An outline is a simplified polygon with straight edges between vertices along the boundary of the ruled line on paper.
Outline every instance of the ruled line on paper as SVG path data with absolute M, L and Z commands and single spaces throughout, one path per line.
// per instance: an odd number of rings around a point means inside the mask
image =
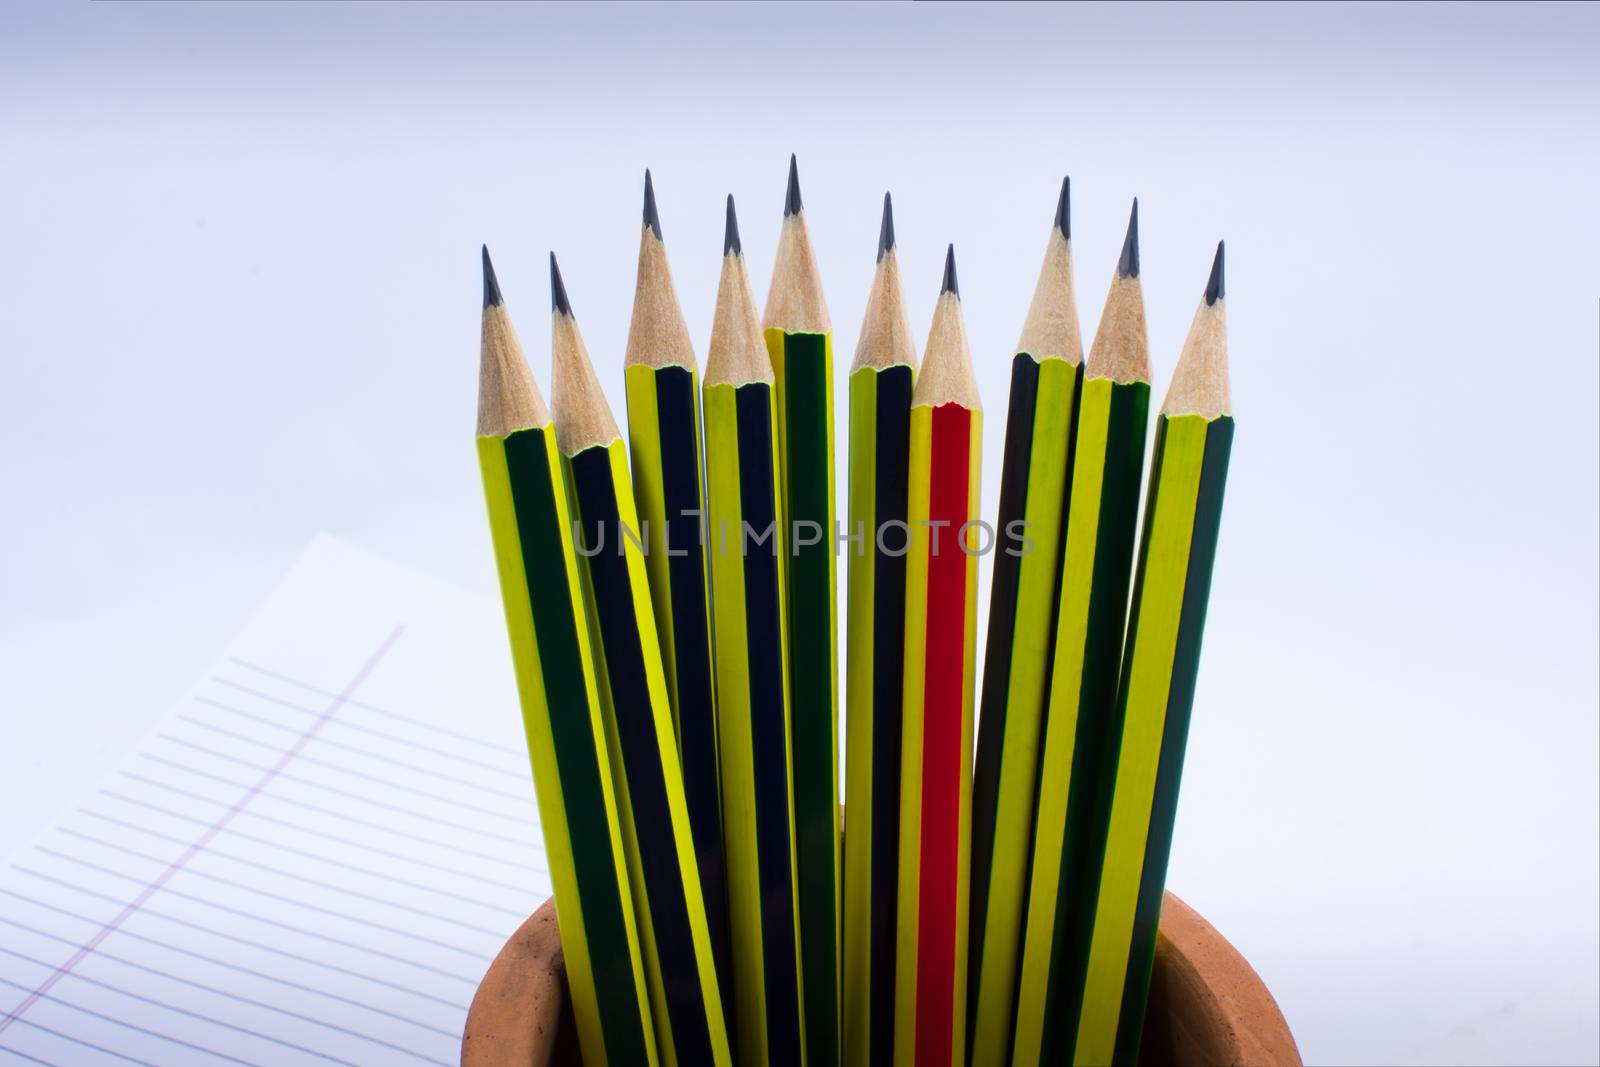
M 403 623 L 393 630 L 351 680 L 345 691 L 334 697 L 325 712 L 309 726 L 301 738 L 270 767 L 233 806 L 228 809 L 177 859 L 173 861 L 127 905 L 79 948 L 43 982 L 0 1020 L 1 1034 L 67 974 L 158 891 L 217 835 L 227 823 L 272 781 L 359 686 L 394 645 L 404 631 Z
M 455 1063 L 469 1000 L 491 957 L 551 890 L 499 606 L 327 539 L 318 540 L 224 657 L 121 764 L 21 853 L 0 864 L 0 1014 L 0 1064 L 202 1064 Z M 402 638 L 375 657 L 400 618 L 409 620 Z

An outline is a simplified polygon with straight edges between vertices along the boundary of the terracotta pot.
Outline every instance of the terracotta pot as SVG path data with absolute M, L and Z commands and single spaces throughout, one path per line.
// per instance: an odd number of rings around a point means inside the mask
M 1140 1060 L 1145 1065 L 1301 1067 L 1297 1045 L 1273 997 L 1245 959 L 1210 924 L 1169 892 L 1165 897 Z M 547 901 L 509 940 L 489 968 L 476 993 L 467 1018 L 461 1051 L 461 1067 L 539 1067 L 579 1063 L 553 901 Z

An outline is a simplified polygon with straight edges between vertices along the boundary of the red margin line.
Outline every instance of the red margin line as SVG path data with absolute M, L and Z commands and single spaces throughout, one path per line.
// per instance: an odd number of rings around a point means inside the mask
M 58 967 L 14 1008 L 0 1020 L 0 1034 L 23 1015 L 115 931 L 213 840 L 303 749 L 329 720 L 350 698 L 392 648 L 404 631 L 405 625 L 397 625 L 345 687 L 270 768 L 192 844 L 154 879 L 128 904 L 77 949 L 71 957 Z

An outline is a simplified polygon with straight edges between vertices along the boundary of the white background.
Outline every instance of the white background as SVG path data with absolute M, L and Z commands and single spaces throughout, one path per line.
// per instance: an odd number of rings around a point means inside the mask
M 323 528 L 486 594 L 494 585 L 473 451 L 480 241 L 488 241 L 538 377 L 547 381 L 546 250 L 560 253 L 573 303 L 614 404 L 632 291 L 642 167 L 653 167 L 672 262 L 700 355 L 709 332 L 725 192 L 737 195 L 755 284 L 765 291 L 789 152 L 795 150 L 837 333 L 839 401 L 869 279 L 882 190 L 892 188 L 914 326 L 927 328 L 945 242 L 954 241 L 987 417 L 984 514 L 994 514 L 1006 377 L 1063 172 L 1073 175 L 1080 313 L 1091 336 L 1133 194 L 1141 197 L 1144 282 L 1160 394 L 1220 237 L 1226 237 L 1237 437 L 1170 883 L 1244 950 L 1278 996 L 1310 1062 L 1597 1061 L 1598 577 L 1597 296 L 1600 8 L 652 8 L 8 6 L 0 39 L 0 456 L 0 853 L 22 842 L 125 750 L 211 660 L 314 532 Z

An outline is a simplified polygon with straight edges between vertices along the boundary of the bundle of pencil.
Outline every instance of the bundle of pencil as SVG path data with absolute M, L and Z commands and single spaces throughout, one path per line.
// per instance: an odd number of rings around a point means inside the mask
M 705 504 L 702 476 L 698 375 L 694 355 L 667 261 L 651 176 L 647 169 L 635 298 L 626 349 L 624 373 L 632 470 L 666 686 L 676 732 L 688 816 L 725 1014 L 730 1015 L 732 1000 L 712 655 L 710 595 L 703 540 Z
M 1075 432 L 1070 502 L 1037 807 L 1011 1063 L 1062 1062 L 1070 1057 L 1069 1008 L 1080 1000 L 1087 938 L 1086 888 L 1104 841 L 1103 832 L 1113 715 L 1127 601 L 1148 413 L 1150 368 L 1138 255 L 1137 204 L 1085 368 Z
M 935 1067 L 959 1062 L 965 1049 L 971 782 L 976 606 L 977 520 L 981 458 L 981 409 L 963 321 L 952 246 L 947 253 L 944 275 L 912 402 L 909 430 L 908 511 L 911 541 L 907 558 L 895 1033 L 895 1063 Z
M 602 704 L 617 777 L 616 791 L 659 1047 L 668 1062 L 730 1065 L 731 1057 L 685 799 L 685 793 L 638 531 L 639 524 L 622 440 L 587 353 L 553 253 L 550 260 L 552 299 L 552 398 L 559 449 L 567 461 L 583 542 L 579 548 L 595 641 L 594 656 L 604 680 Z
M 971 1050 L 1004 1047 L 1009 1041 L 1034 820 L 1040 748 L 1057 608 L 1057 588 L 1082 358 L 1072 267 L 1069 178 L 1064 178 L 1038 281 L 1012 366 L 997 532 L 1004 546 L 995 554 L 974 782 L 970 1031 Z M 1011 534 L 1026 536 L 1026 545 L 1012 545 Z
M 791 725 L 801 957 L 808 1061 L 820 1065 L 837 1063 L 839 1047 L 839 975 L 840 959 L 837 659 L 833 388 L 831 327 L 803 209 L 795 157 L 791 156 L 782 227 L 763 319 L 763 334 L 775 378 L 781 495 L 782 536 L 786 544 Z
M 1157 422 L 1149 487 L 1113 730 L 1119 727 L 1104 848 L 1092 903 L 1092 916 L 1081 1004 L 1071 1042 L 1074 1062 L 1132 1064 L 1137 1056 L 1171 841 L 1233 433 L 1224 312 L 1224 249 L 1219 244 L 1206 290 L 1189 331 Z
M 885 193 L 875 272 L 849 380 L 849 445 L 847 687 L 846 711 L 848 812 L 844 838 L 844 1061 L 853 1067 L 890 1063 L 893 1057 L 896 936 L 905 611 L 909 424 L 917 355 L 902 292 L 890 195 Z
M 756 316 L 731 195 L 728 199 L 723 262 L 703 391 L 721 778 L 739 1059 L 743 1065 L 804 1063 L 792 793 L 788 653 L 785 631 L 785 571 L 782 566 L 773 371 Z
M 568 983 L 583 1057 L 588 1064 L 656 1064 L 657 1053 L 615 794 L 568 506 L 567 483 L 550 414 L 531 376 L 505 310 L 486 247 L 483 252 L 484 295 L 477 445 L 542 827 L 562 937 Z
M 884 194 L 876 263 L 848 383 L 848 523 L 835 529 L 832 331 L 791 155 L 782 227 L 763 319 L 758 319 L 731 195 L 727 200 L 721 272 L 703 382 L 667 261 L 652 175 L 646 171 L 636 286 L 624 365 L 629 446 L 625 450 L 552 255 L 552 408 L 546 408 L 515 337 L 485 248 L 478 451 L 581 1053 L 588 1064 L 845 1065 L 1136 1064 L 1138 1057 L 1232 441 L 1221 245 L 1156 424 L 1147 484 L 1142 481 L 1152 388 L 1135 202 L 1093 342 L 1084 359 L 1074 291 L 1070 182 L 1063 180 L 1032 302 L 1012 361 L 997 525 L 978 521 L 983 418 L 950 246 L 920 369 L 904 301 L 891 198 Z M 835 553 L 847 550 L 846 821 L 840 830 Z M 994 571 L 974 756 L 978 557 L 993 553 Z

